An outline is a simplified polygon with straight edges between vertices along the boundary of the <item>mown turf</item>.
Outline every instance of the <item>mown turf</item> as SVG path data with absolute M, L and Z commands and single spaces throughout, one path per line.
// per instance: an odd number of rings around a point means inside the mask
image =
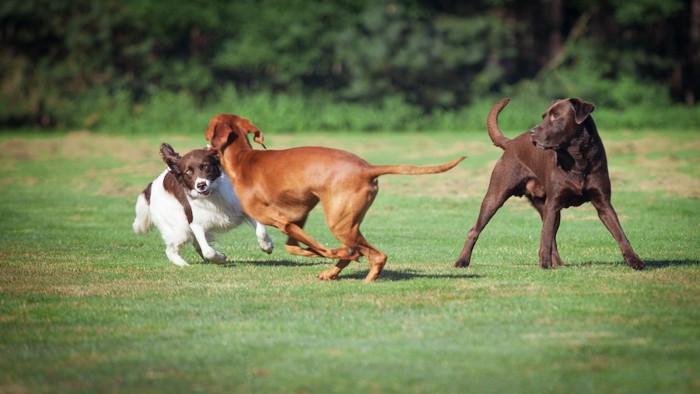
M 615 205 L 629 239 L 649 267 L 640 273 L 625 267 L 616 245 L 590 206 L 564 211 L 558 242 L 567 267 L 543 271 L 536 265 L 540 226 L 538 215 L 523 200 L 510 200 L 483 232 L 468 270 L 451 267 L 475 218 L 492 168 L 500 153 L 484 133 L 442 134 L 265 135 L 269 148 L 316 144 L 348 149 L 375 163 L 436 164 L 464 154 L 470 157 L 449 173 L 426 177 L 387 176 L 380 179 L 380 192 L 362 227 L 367 238 L 390 257 L 385 270 L 375 285 L 362 284 L 368 268 L 365 262 L 352 263 L 335 282 L 318 282 L 314 276 L 334 262 L 290 256 L 283 252 L 284 238 L 275 229 L 269 229 L 278 249 L 269 256 L 258 250 L 253 230 L 245 226 L 219 237 L 218 248 L 232 260 L 227 266 L 197 264 L 182 270 L 167 261 L 157 232 L 139 238 L 130 231 L 135 196 L 163 167 L 156 152 L 160 141 L 167 141 L 183 152 L 203 144 L 202 136 L 107 137 L 84 132 L 55 135 L 0 135 L 0 392 L 309 392 L 402 392 L 698 392 L 700 356 L 700 201 L 700 138 L 691 133 L 603 132 L 610 159 Z M 306 226 L 322 242 L 336 246 L 318 210 Z M 184 258 L 196 263 L 193 248 L 184 249 Z

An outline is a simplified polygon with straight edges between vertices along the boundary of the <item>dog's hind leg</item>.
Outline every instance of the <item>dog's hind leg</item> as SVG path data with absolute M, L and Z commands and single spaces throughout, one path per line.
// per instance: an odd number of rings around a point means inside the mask
M 375 281 L 380 275 L 387 261 L 387 256 L 381 252 L 367 241 L 358 229 L 355 233 L 351 232 L 350 234 L 335 234 L 337 238 L 341 240 L 345 245 L 356 250 L 367 259 L 370 266 L 370 269 L 364 281 L 367 283 Z
M 371 184 L 367 194 L 356 193 L 351 197 L 340 199 L 342 203 L 334 204 L 324 204 L 324 208 L 328 226 L 333 235 L 344 245 L 358 252 L 367 259 L 370 266 L 370 270 L 365 279 L 365 282 L 372 282 L 380 275 L 387 260 L 387 256 L 382 253 L 368 242 L 361 233 L 359 227 L 377 192 L 376 184 Z M 338 265 L 333 268 L 343 268 L 348 264 L 341 260 Z M 345 264 L 340 267 L 341 263 Z
M 380 275 L 387 261 L 387 256 L 385 255 L 373 246 L 359 233 L 358 245 L 355 247 L 359 249 L 360 253 L 366 257 L 370 265 L 370 269 L 364 281 L 367 283 L 372 282 Z
M 347 247 L 356 250 L 368 260 L 370 267 L 370 269 L 364 281 L 367 283 L 375 281 L 380 275 L 387 260 L 387 256 L 382 253 L 368 242 L 360 233 L 359 237 L 355 237 L 356 240 L 354 245 Z M 340 273 L 352 260 L 341 259 L 335 266 L 329 269 L 323 271 L 317 276 L 321 280 L 335 280 Z
M 387 260 L 387 256 L 382 253 L 375 247 L 368 242 L 360 232 L 359 223 L 348 230 L 344 228 L 340 228 L 333 226 L 330 228 L 335 237 L 342 242 L 346 249 L 353 250 L 366 258 L 370 266 L 370 270 L 367 275 L 364 281 L 367 283 L 372 282 L 380 275 Z M 350 263 L 351 259 L 341 259 L 336 266 L 322 272 L 318 276 L 319 279 L 324 280 L 335 279 L 342 270 Z
M 601 197 L 590 199 L 596 209 L 601 220 L 617 242 L 622 253 L 625 261 L 629 267 L 639 270 L 644 269 L 645 264 L 638 255 L 634 251 L 621 226 L 617 215 L 609 199 L 601 196 Z
M 482 202 L 479 214 L 476 222 L 469 232 L 463 248 L 454 266 L 460 268 L 469 266 L 473 249 L 482 231 L 497 211 L 505 202 L 509 198 L 514 194 L 515 189 L 522 178 L 516 176 L 518 174 L 507 173 L 513 169 L 507 168 L 503 165 L 503 161 L 499 161 L 493 171 L 487 192 Z
M 279 230 L 288 235 L 289 239 L 286 246 L 288 252 L 294 254 L 299 254 L 303 256 L 308 256 L 307 253 L 312 252 L 313 254 L 332 259 L 353 260 L 359 258 L 359 254 L 347 248 L 328 249 L 321 244 L 299 226 L 294 223 L 286 222 L 282 222 L 276 225 Z M 308 246 L 308 250 L 298 246 L 298 241 Z

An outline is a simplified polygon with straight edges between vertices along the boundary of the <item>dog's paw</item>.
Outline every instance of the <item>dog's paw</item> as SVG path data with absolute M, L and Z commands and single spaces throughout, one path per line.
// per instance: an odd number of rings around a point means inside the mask
M 628 266 L 636 270 L 641 270 L 645 268 L 645 264 L 638 256 L 634 255 L 635 256 L 625 256 L 625 260 Z
M 469 266 L 470 265 L 470 261 L 466 259 L 460 259 L 455 262 L 454 267 L 459 268 L 465 268 Z
M 552 258 L 552 268 L 556 268 L 565 266 L 565 264 L 563 260 L 557 255 L 553 255 Z
M 213 256 L 209 257 L 207 260 L 214 263 L 219 264 L 225 264 L 227 261 L 227 257 L 225 254 L 221 253 L 215 252 Z
M 320 272 L 317 276 L 319 280 L 327 281 L 336 279 L 339 273 L 337 269 L 333 268 Z
M 272 241 L 270 238 L 266 238 L 268 239 L 259 240 L 259 245 L 262 251 L 268 254 L 272 253 L 274 249 L 274 246 Z

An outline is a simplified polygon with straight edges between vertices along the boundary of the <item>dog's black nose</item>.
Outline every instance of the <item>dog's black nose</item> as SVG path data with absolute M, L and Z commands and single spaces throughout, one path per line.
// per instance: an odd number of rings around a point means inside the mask
M 198 189 L 202 190 L 206 188 L 207 185 L 206 182 L 202 181 L 196 184 L 197 189 Z

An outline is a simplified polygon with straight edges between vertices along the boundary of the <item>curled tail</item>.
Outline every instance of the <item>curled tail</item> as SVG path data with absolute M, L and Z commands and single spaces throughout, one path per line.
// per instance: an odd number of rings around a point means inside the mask
M 373 177 L 388 174 L 398 174 L 413 175 L 432 174 L 441 173 L 451 169 L 466 158 L 462 156 L 447 163 L 433 166 L 425 166 L 401 165 L 391 165 L 375 166 L 371 167 L 370 171 Z
M 493 106 L 488 115 L 487 122 L 487 126 L 488 134 L 495 146 L 505 149 L 510 139 L 509 139 L 503 135 L 499 128 L 497 119 L 499 114 L 503 108 L 507 105 L 510 100 L 511 99 L 505 98 L 500 100 L 497 104 Z
M 144 192 L 140 194 L 137 200 L 135 208 L 136 216 L 132 225 L 133 231 L 137 234 L 146 234 L 153 226 L 150 211 L 149 203 L 150 193 L 150 189 L 151 185 L 149 184 L 147 188 Z

